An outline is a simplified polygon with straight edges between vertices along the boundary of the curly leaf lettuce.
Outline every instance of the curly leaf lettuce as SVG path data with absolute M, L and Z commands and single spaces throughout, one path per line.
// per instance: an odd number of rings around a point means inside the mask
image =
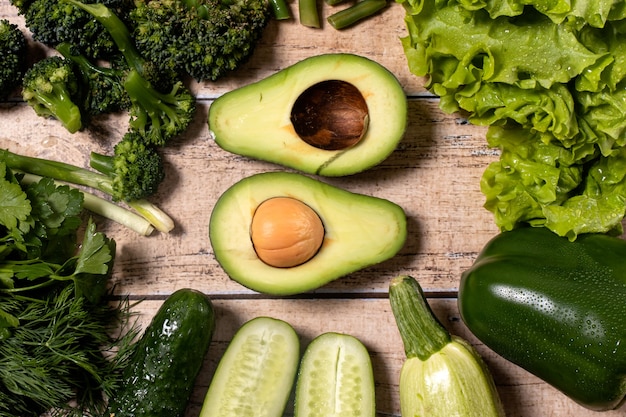
M 494 213 L 496 222 L 502 230 L 511 230 L 521 223 L 527 223 L 533 226 L 544 226 L 573 241 L 580 233 L 602 233 L 619 234 L 623 233 L 621 221 L 626 214 L 626 148 L 622 148 L 608 156 L 599 155 L 591 146 L 584 146 L 572 152 L 554 142 L 546 142 L 519 127 L 505 129 L 495 127 L 489 130 L 488 141 L 502 149 L 501 158 L 487 167 L 481 179 L 481 190 L 486 197 L 485 207 Z
M 405 6 L 408 35 L 401 40 L 409 66 L 414 75 L 426 77 L 426 87 L 440 98 L 440 108 L 449 113 L 463 110 L 472 124 L 488 126 L 487 139 L 489 146 L 500 149 L 500 159 L 487 167 L 481 180 L 481 189 L 486 198 L 485 207 L 493 213 L 500 230 L 509 230 L 523 223 L 546 227 L 573 240 L 581 233 L 621 233 L 626 204 L 624 149 L 626 145 L 626 24 L 626 3 L 609 0 L 583 1 L 449 0 L 397 0 Z
M 587 48 L 597 54 L 603 54 L 603 58 L 599 60 L 594 64 L 590 66 L 574 80 L 575 84 L 575 90 L 582 91 L 598 92 L 607 89 L 610 91 L 616 91 L 621 83 L 626 79 L 626 20 L 615 22 L 611 22 L 601 29 L 586 27 L 580 30 L 577 34 L 578 39 Z
M 622 0 L 524 0 L 452 0 L 448 3 L 454 3 L 468 10 L 476 10 L 483 9 L 487 11 L 492 18 L 503 16 L 518 16 L 525 12 L 525 7 L 531 7 L 548 17 L 556 24 L 569 23 L 576 26 L 589 25 L 595 27 L 603 27 L 609 20 L 620 20 L 626 17 L 626 8 Z
M 407 12 L 406 19 L 409 36 L 404 41 L 404 47 L 411 49 L 410 66 L 419 75 L 429 75 L 432 85 L 456 87 L 482 82 L 499 82 L 524 86 L 540 85 L 548 89 L 553 83 L 566 83 L 604 55 L 590 51 L 576 37 L 576 33 L 567 27 L 553 24 L 550 20 L 537 13 L 528 13 L 513 19 L 509 18 L 492 19 L 485 11 L 465 12 L 458 7 L 448 6 L 438 8 L 433 1 L 426 0 L 414 4 L 413 0 L 404 3 Z

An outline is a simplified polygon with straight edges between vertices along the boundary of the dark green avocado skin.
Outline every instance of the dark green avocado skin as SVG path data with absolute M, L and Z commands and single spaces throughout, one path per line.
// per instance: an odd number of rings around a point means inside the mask
M 473 266 L 463 273 L 460 285 L 458 303 L 462 319 L 475 336 L 497 353 L 549 383 L 580 404 L 594 410 L 609 410 L 621 405 L 626 391 L 626 241 L 616 237 L 598 234 L 581 235 L 573 242 L 541 227 L 527 227 L 501 233 L 490 241 L 480 253 Z

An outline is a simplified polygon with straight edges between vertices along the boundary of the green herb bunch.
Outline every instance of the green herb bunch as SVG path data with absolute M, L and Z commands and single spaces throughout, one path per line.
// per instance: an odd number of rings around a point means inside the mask
M 19 176 L 0 162 L 0 275 L 0 416 L 38 416 L 44 412 L 67 415 L 97 415 L 104 409 L 106 398 L 115 392 L 121 373 L 131 352 L 136 331 L 132 326 L 120 334 L 119 329 L 128 327 L 130 308 L 126 299 L 112 304 L 107 296 L 115 253 L 115 242 L 96 230 L 95 222 L 87 221 L 85 228 L 81 217 L 83 194 L 77 189 L 58 185 L 46 178 L 28 185 L 21 185 Z

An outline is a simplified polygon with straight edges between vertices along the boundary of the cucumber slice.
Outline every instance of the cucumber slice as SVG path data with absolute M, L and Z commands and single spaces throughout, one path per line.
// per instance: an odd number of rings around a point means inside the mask
M 293 386 L 300 358 L 300 345 L 298 336 L 291 325 L 281 320 L 268 317 L 258 317 L 245 323 L 236 333 L 219 363 L 209 387 L 199 417 L 281 417 L 283 413 Z
M 308 346 L 301 361 L 295 396 L 295 417 L 374 417 L 376 409 L 375 404 L 375 393 L 373 371 L 370 356 L 365 346 L 355 337 L 341 333 L 329 332 L 316 337 Z

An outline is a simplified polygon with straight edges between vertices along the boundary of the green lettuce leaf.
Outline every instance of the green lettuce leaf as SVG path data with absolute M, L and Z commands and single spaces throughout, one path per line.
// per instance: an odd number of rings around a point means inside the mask
M 501 154 L 499 160 L 490 164 L 484 172 L 480 182 L 481 190 L 486 198 L 485 207 L 494 213 L 496 223 L 501 230 L 511 230 L 521 223 L 529 223 L 536 227 L 545 225 L 544 207 L 548 205 L 559 205 L 566 201 L 570 193 L 578 187 L 583 180 L 583 170 L 585 161 L 595 156 L 593 147 L 582 150 L 577 154 L 561 146 L 555 141 L 550 142 L 540 138 L 538 134 L 533 135 L 521 127 L 509 126 L 505 128 L 493 126 L 488 130 L 488 144 L 501 148 Z
M 511 230 L 523 223 L 548 228 L 573 240 L 580 233 L 621 233 L 626 207 L 624 148 L 626 141 L 626 2 L 611 0 L 521 0 L 397 0 L 405 6 L 408 35 L 401 40 L 411 73 L 426 78 L 425 86 L 440 99 L 439 108 L 448 113 L 463 111 L 471 123 L 489 127 L 486 138 L 489 146 L 500 150 L 500 158 L 487 167 L 481 179 L 481 190 L 486 198 L 485 207 L 494 214 L 495 222 L 501 230 Z
M 621 148 L 619 151 L 609 156 L 602 156 L 591 166 L 583 184 L 582 192 L 564 201 L 562 205 L 548 205 L 544 207 L 544 213 L 546 220 L 546 226 L 561 236 L 565 236 L 572 240 L 578 235 L 584 233 L 605 233 L 618 235 L 623 233 L 622 221 L 626 213 L 626 148 Z
M 608 156 L 601 155 L 594 146 L 566 149 L 557 141 L 548 142 L 522 128 L 507 127 L 507 129 L 491 126 L 488 133 L 489 144 L 496 144 L 502 150 L 499 160 L 490 164 L 484 172 L 481 181 L 481 190 L 486 197 L 485 207 L 492 212 L 496 223 L 501 230 L 511 230 L 520 224 L 527 223 L 533 226 L 545 226 L 559 235 L 574 240 L 580 233 L 599 233 L 622 234 L 622 219 L 626 214 L 626 147 L 619 148 Z
M 537 13 L 528 13 L 514 19 L 508 18 L 491 19 L 483 10 L 465 13 L 457 7 L 449 6 L 437 8 L 434 1 L 425 1 L 418 4 L 404 3 L 407 12 L 406 21 L 409 35 L 403 41 L 404 51 L 409 53 L 410 69 L 418 76 L 429 76 L 429 87 L 437 90 L 439 96 L 443 90 L 453 92 L 460 89 L 477 90 L 474 85 L 482 82 L 516 84 L 523 88 L 531 88 L 537 85 L 549 88 L 556 83 L 567 83 L 604 56 L 587 49 L 576 37 L 576 33 L 567 27 L 553 24 L 550 20 Z
M 619 0 L 520 0 L 451 0 L 447 2 L 457 4 L 468 10 L 485 9 L 492 18 L 503 16 L 518 16 L 525 12 L 525 7 L 531 7 L 550 18 L 556 24 L 566 23 L 580 27 L 587 25 L 595 27 L 603 27 L 609 20 L 620 20 L 626 17 L 626 11 L 623 1 Z

